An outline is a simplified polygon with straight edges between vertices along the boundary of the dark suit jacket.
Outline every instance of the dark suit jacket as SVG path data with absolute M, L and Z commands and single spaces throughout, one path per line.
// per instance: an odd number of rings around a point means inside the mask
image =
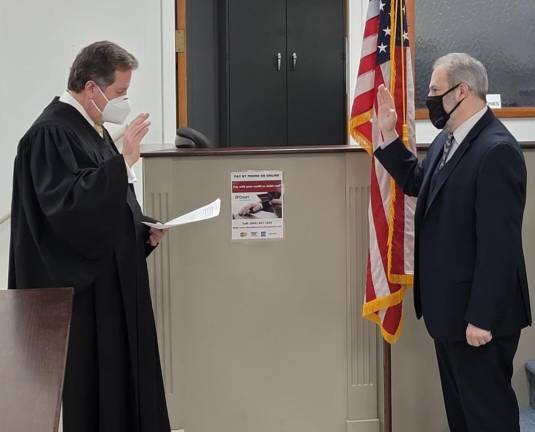
M 526 166 L 519 144 L 489 109 L 471 131 L 441 171 L 435 173 L 447 135 L 444 131 L 430 145 L 426 159 L 421 162 L 407 150 L 399 139 L 386 147 L 375 151 L 376 157 L 408 195 L 418 196 L 415 218 L 415 263 L 414 296 L 416 313 L 419 319 L 423 314 L 428 331 L 434 339 L 448 341 L 464 340 L 467 323 L 492 331 L 494 337 L 509 335 L 532 323 L 521 234 L 526 192 Z

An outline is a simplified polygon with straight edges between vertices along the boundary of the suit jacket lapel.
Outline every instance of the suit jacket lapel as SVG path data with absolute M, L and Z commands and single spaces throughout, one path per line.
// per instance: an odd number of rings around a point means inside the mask
M 446 165 L 442 168 L 442 172 L 436 173 L 437 177 L 437 182 L 434 188 L 430 188 L 429 191 L 430 195 L 427 200 L 424 216 L 426 216 L 432 204 L 443 186 L 467 151 L 470 147 L 470 144 L 489 123 L 495 118 L 491 110 L 489 108 L 484 116 L 476 124 L 468 134 Z M 436 161 L 428 179 L 429 183 L 436 169 Z
M 447 138 L 447 134 L 443 133 L 435 138 L 443 142 L 437 146 L 435 150 L 432 143 L 428 151 L 427 157 L 429 161 L 428 167 L 424 175 L 417 205 L 415 213 L 415 221 L 418 222 L 421 218 L 426 207 L 427 197 L 429 193 L 432 175 L 435 171 L 440 159 L 441 151 Z

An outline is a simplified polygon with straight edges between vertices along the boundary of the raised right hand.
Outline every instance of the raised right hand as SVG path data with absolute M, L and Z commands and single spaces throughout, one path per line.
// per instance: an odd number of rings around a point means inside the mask
M 123 148 L 122 153 L 125 160 L 131 168 L 139 159 L 140 155 L 140 142 L 148 132 L 150 124 L 150 121 L 148 121 L 149 115 L 148 113 L 144 113 L 137 116 L 128 126 L 124 134 L 123 141 Z
M 397 120 L 397 115 L 393 98 L 387 88 L 382 84 L 378 89 L 377 97 L 378 105 L 378 126 L 383 136 L 384 142 L 393 141 L 397 136 L 396 128 Z

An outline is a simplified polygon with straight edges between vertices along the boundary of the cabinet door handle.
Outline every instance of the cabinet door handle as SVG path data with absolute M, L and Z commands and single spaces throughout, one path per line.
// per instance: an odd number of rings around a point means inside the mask
M 280 71 L 281 69 L 282 55 L 279 51 L 279 53 L 277 53 L 277 70 Z
M 296 52 L 292 53 L 292 67 L 294 71 L 296 68 L 297 61 L 298 57 L 296 53 L 294 53 Z

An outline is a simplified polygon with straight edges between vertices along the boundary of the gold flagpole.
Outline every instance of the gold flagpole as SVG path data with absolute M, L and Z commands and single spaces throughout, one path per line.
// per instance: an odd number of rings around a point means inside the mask
M 392 390 L 391 367 L 391 345 L 383 339 L 383 359 L 384 401 L 384 423 L 383 432 L 392 432 Z
M 392 425 L 393 421 L 392 410 L 392 379 L 391 374 L 392 370 L 391 365 L 391 345 L 387 341 L 383 339 L 383 378 L 384 408 L 384 419 L 383 432 L 392 432 Z M 391 23 L 390 54 L 390 60 L 391 64 L 390 71 L 390 91 L 393 96 L 395 94 L 396 76 L 396 57 L 395 53 L 396 49 L 397 21 L 397 10 L 400 9 L 399 4 L 400 0 L 392 0 L 390 9 Z M 391 182 L 393 187 L 395 186 L 392 179 Z M 401 79 L 404 79 L 403 74 Z
M 406 7 L 405 0 L 401 0 L 400 15 L 400 41 L 401 49 L 402 89 L 403 113 L 402 136 L 402 140 L 404 144 L 408 147 L 408 127 L 407 123 L 406 102 L 406 69 L 405 54 L 404 37 L 406 30 L 404 26 L 405 22 L 404 17 L 404 11 Z

